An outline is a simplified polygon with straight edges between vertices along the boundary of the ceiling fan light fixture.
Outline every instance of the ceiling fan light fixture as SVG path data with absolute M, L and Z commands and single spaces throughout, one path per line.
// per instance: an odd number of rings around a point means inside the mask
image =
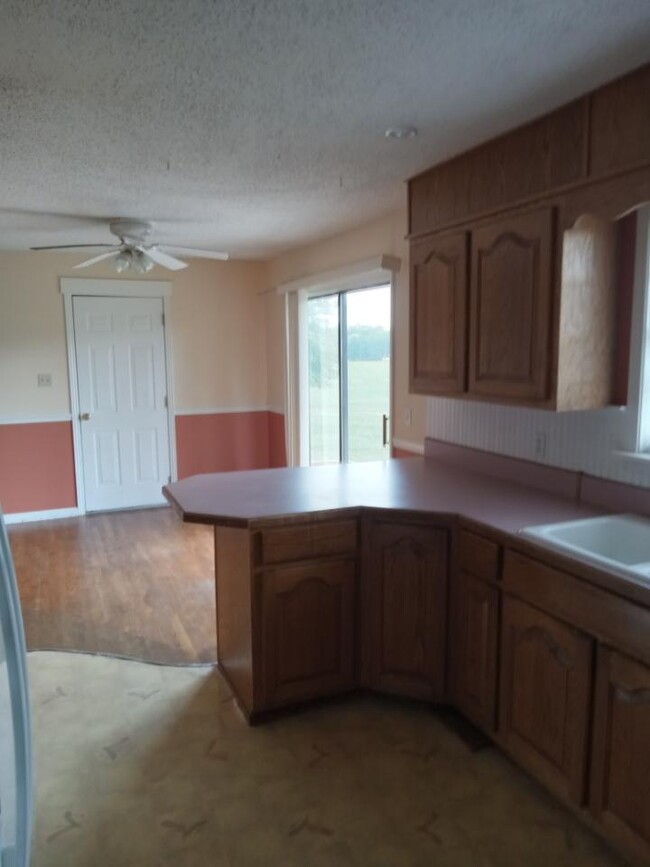
M 128 249 L 123 249 L 115 259 L 115 267 L 118 273 L 121 273 L 131 268 L 132 264 L 132 252 Z
M 134 250 L 132 254 L 131 268 L 138 274 L 142 274 L 150 272 L 154 266 L 153 260 L 142 250 Z

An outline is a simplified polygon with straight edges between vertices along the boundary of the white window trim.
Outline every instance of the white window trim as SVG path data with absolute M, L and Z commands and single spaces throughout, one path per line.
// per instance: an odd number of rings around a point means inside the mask
M 307 313 L 307 302 L 309 298 L 389 284 L 391 288 L 391 363 L 390 367 L 391 399 L 390 414 L 394 417 L 393 392 L 395 354 L 394 339 L 395 273 L 399 271 L 401 260 L 391 255 L 384 254 L 364 260 L 282 284 L 277 289 L 277 293 L 285 295 L 286 411 L 287 462 L 289 466 L 309 466 L 309 408 L 306 396 L 308 392 L 308 373 L 306 360 L 308 356 L 306 319 Z
M 177 461 L 175 424 L 171 314 L 172 283 L 167 281 L 123 280 L 80 278 L 60 278 L 60 292 L 63 296 L 67 350 L 69 395 L 70 399 L 77 503 L 78 514 L 86 514 L 82 453 L 81 448 L 81 426 L 79 416 L 79 406 L 74 334 L 73 296 L 100 296 L 140 298 L 161 298 L 163 303 L 167 396 L 167 402 L 170 472 L 172 481 L 177 481 Z

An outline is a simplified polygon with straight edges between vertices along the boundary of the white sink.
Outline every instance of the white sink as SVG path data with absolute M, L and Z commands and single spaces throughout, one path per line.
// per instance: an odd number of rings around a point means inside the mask
M 650 519 L 634 515 L 611 515 L 567 522 L 523 528 L 521 535 L 587 563 L 650 581 Z

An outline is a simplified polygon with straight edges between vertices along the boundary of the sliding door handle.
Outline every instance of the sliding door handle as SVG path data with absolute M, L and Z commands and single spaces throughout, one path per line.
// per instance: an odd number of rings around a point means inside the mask
M 383 413 L 382 418 L 382 444 L 384 447 L 388 445 L 388 429 L 389 415 Z

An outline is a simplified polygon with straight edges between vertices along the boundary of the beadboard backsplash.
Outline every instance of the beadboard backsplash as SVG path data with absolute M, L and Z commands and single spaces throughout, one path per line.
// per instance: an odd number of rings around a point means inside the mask
M 604 410 L 562 413 L 434 397 L 427 400 L 427 436 L 440 440 L 557 467 L 579 471 L 600 477 L 646 487 L 650 486 L 650 462 L 626 459 L 614 452 L 625 447 L 626 414 L 624 409 L 612 407 Z M 543 439 L 543 455 L 539 452 L 540 435 Z

